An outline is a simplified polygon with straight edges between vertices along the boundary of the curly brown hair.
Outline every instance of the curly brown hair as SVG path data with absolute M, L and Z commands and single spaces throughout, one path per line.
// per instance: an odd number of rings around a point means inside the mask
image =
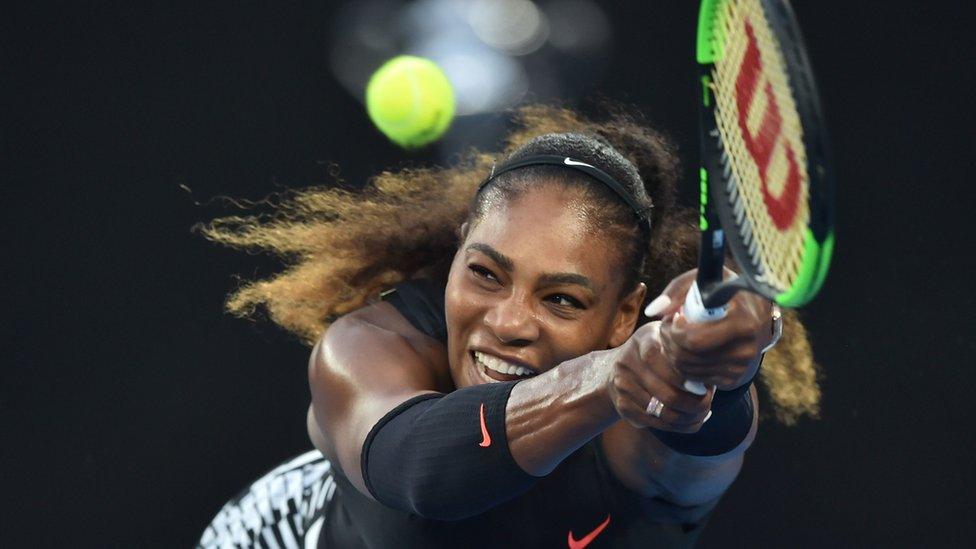
M 336 318 L 377 299 L 380 292 L 405 279 L 425 277 L 444 283 L 459 242 L 458 229 L 464 221 L 477 221 L 484 200 L 473 200 L 477 188 L 498 161 L 546 150 L 548 134 L 588 135 L 607 147 L 595 151 L 600 166 L 618 181 L 637 181 L 647 192 L 635 191 L 641 204 L 653 205 L 653 221 L 649 239 L 635 239 L 636 233 L 614 235 L 620 242 L 646 242 L 645 253 L 630 253 L 627 261 L 637 280 L 647 284 L 649 299 L 659 294 L 671 279 L 696 265 L 698 237 L 695 212 L 676 204 L 676 191 L 680 168 L 673 144 L 638 115 L 614 108 L 603 121 L 592 120 L 565 108 L 535 105 L 521 108 L 514 114 L 515 127 L 496 154 L 471 149 L 449 167 L 408 168 L 382 172 L 357 191 L 327 187 L 311 187 L 284 192 L 273 202 L 263 201 L 272 211 L 255 215 L 222 217 L 196 227 L 207 239 L 234 248 L 275 253 L 287 263 L 285 270 L 267 279 L 247 282 L 228 296 L 226 310 L 239 317 L 252 317 L 262 305 L 273 321 L 311 346 Z M 793 312 L 785 313 L 783 339 L 765 358 L 760 378 L 772 402 L 775 416 L 790 425 L 803 415 L 819 416 L 819 374 L 804 327 Z M 632 214 L 618 209 L 616 216 Z

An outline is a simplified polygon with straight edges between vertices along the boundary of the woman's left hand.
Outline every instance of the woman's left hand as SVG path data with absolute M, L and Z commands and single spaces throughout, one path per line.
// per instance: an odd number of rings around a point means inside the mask
M 649 308 L 654 315 L 662 319 L 660 334 L 663 353 L 669 365 L 687 380 L 698 381 L 707 386 L 713 385 L 720 390 L 729 390 L 739 387 L 754 377 L 760 362 L 760 352 L 771 340 L 772 304 L 764 298 L 751 292 L 739 291 L 728 304 L 727 316 L 717 321 L 704 323 L 690 322 L 681 311 L 687 291 L 696 278 L 697 270 L 691 270 L 675 278 Z M 727 276 L 734 273 L 726 269 Z

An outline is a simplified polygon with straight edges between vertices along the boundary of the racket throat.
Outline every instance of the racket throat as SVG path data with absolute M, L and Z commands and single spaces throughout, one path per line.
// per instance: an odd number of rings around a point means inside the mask
M 725 236 L 712 211 L 704 213 L 708 221 L 708 229 L 701 232 L 697 279 L 698 287 L 707 292 L 711 286 L 721 283 L 723 279 L 723 270 L 725 255 Z
M 736 277 L 710 286 L 704 289 L 700 289 L 702 305 L 707 309 L 718 308 L 724 307 L 734 296 L 740 290 L 748 289 L 748 286 L 744 278 Z
M 699 264 L 695 287 L 689 291 L 689 298 L 697 302 L 692 307 L 700 310 L 702 315 L 709 317 L 717 315 L 719 309 L 724 309 L 724 305 L 729 302 L 737 291 L 748 288 L 746 281 L 739 276 L 724 281 L 725 243 L 725 235 L 719 224 L 715 223 L 701 233 L 701 238 Z M 707 314 L 706 310 L 717 310 L 712 314 Z M 691 296 L 692 292 L 696 293 L 697 297 Z M 720 318 L 723 314 L 714 319 Z

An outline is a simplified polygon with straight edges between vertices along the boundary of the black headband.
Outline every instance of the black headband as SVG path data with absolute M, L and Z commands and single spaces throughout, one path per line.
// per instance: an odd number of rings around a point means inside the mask
M 493 169 L 489 177 L 480 184 L 476 193 L 480 192 L 487 184 L 502 174 L 518 169 L 531 166 L 544 165 L 562 166 L 579 171 L 601 182 L 612 190 L 633 210 L 639 221 L 641 228 L 649 234 L 650 230 L 650 220 L 649 215 L 645 214 L 645 209 L 640 207 L 634 199 L 629 191 L 608 174 L 596 167 L 587 163 L 574 160 L 570 157 L 553 155 L 537 155 L 516 160 Z

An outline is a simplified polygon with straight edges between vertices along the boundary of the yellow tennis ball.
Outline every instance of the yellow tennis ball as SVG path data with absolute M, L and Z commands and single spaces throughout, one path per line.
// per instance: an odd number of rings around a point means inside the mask
M 388 61 L 373 74 L 366 88 L 366 105 L 369 116 L 382 133 L 401 146 L 409 148 L 420 147 L 441 137 L 453 121 L 455 105 L 453 89 L 443 71 L 430 60 L 413 56 L 398 56 Z

